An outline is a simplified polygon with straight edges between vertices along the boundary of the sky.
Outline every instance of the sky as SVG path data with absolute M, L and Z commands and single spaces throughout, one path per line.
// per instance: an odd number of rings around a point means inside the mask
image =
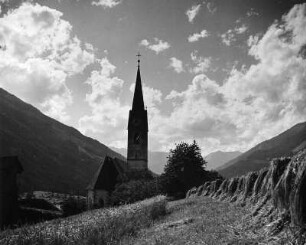
M 77 129 L 84 134 L 112 147 L 126 148 L 128 113 L 131 108 L 137 67 L 137 52 L 141 53 L 141 71 L 144 93 L 144 100 L 147 107 L 149 120 L 149 150 L 154 151 L 167 151 L 180 142 L 197 140 L 204 155 L 216 151 L 245 151 L 257 144 L 278 134 L 300 122 L 306 121 L 306 5 L 305 1 L 283 0 L 207 0 L 203 1 L 167 0 L 44 0 L 37 1 L 0 0 L 0 87 L 38 108 L 47 115 Z

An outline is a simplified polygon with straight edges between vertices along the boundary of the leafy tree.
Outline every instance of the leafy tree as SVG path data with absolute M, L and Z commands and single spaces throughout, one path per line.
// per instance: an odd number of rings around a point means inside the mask
M 170 196 L 178 197 L 183 197 L 188 190 L 194 186 L 202 185 L 205 179 L 206 173 L 204 169 L 206 166 L 206 162 L 202 156 L 200 148 L 195 140 L 190 144 L 183 142 L 177 144 L 175 148 L 170 150 L 167 163 L 164 169 L 164 173 L 161 175 L 160 180 L 161 187 L 163 192 Z

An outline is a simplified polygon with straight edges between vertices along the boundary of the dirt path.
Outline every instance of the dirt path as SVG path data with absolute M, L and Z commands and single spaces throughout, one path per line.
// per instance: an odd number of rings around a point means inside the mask
M 123 244 L 136 244 L 140 245 L 154 244 L 158 245 L 165 244 L 214 244 L 257 244 L 249 240 L 241 240 L 241 234 L 235 234 L 236 232 L 235 227 L 241 224 L 243 216 L 247 213 L 247 209 L 224 202 L 217 201 L 210 198 L 201 197 L 199 198 L 182 200 L 169 203 L 169 209 L 170 213 L 166 218 L 155 223 L 152 227 L 141 231 L 137 238 L 129 241 L 123 241 Z M 239 240 L 237 240 L 238 235 L 239 235 Z

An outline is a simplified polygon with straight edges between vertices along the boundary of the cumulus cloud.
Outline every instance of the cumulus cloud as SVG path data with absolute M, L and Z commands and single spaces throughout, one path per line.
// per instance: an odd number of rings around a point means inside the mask
M 80 131 L 86 134 L 92 134 L 101 139 L 107 144 L 113 146 L 122 147 L 121 143 L 126 141 L 124 133 L 121 130 L 127 127 L 127 122 L 129 107 L 121 104 L 120 100 L 120 96 L 124 82 L 123 80 L 113 75 L 116 68 L 113 64 L 111 64 L 107 58 L 100 59 L 100 70 L 95 70 L 91 72 L 91 76 L 87 79 L 86 83 L 90 86 L 91 92 L 86 95 L 86 99 L 91 109 L 91 113 L 80 118 L 79 123 L 79 127 Z
M 191 83 L 186 90 L 181 92 L 173 91 L 165 97 L 169 100 L 176 100 L 174 110 L 171 115 L 171 121 L 176 122 L 176 125 L 183 129 L 183 137 L 204 137 L 221 135 L 227 129 L 225 126 L 221 132 L 220 130 L 222 126 L 214 124 L 215 119 L 219 121 L 219 124 L 222 124 L 221 115 L 219 115 L 220 109 L 224 109 L 224 96 L 220 91 L 220 86 L 215 82 L 211 80 L 204 74 L 200 74 L 195 76 Z M 223 124 L 227 124 L 226 119 Z
M 183 140 L 188 142 L 195 138 L 203 148 L 203 152 L 207 153 L 217 149 L 226 150 L 246 150 L 260 142 L 276 135 L 297 123 L 306 120 L 306 64 L 305 57 L 301 56 L 301 51 L 306 44 L 306 19 L 305 14 L 306 4 L 295 6 L 288 14 L 283 17 L 282 22 L 274 23 L 261 38 L 255 37 L 256 41 L 250 42 L 249 53 L 257 60 L 257 64 L 240 70 L 233 68 L 228 78 L 221 84 L 209 78 L 205 73 L 205 69 L 199 70 L 186 89 L 182 91 L 173 90 L 165 96 L 165 100 L 172 106 L 172 110 L 165 114 L 158 110 L 164 101 L 161 93 L 158 89 L 144 87 L 144 94 L 149 114 L 150 140 L 150 148 L 156 150 L 166 150 L 173 147 L 173 143 Z M 97 85 L 95 96 L 88 95 L 88 101 L 96 101 L 93 106 L 92 119 L 88 121 L 84 119 L 81 125 L 88 128 L 93 127 L 103 133 L 105 141 L 118 142 L 121 136 L 123 147 L 127 140 L 121 134 L 114 137 L 115 128 L 120 124 L 121 130 L 126 126 L 128 106 L 124 105 L 118 100 L 123 82 L 111 76 L 115 68 L 106 62 L 102 67 L 109 67 L 103 72 L 99 72 L 99 81 L 108 81 L 107 85 L 102 82 L 101 88 Z M 203 61 L 203 57 L 199 56 L 197 52 L 192 52 L 191 59 L 195 62 Z M 104 106 L 110 100 L 112 105 Z M 107 108 L 113 109 L 107 112 Z
M 0 0 L 0 4 L 5 4 L 9 2 L 9 0 Z M 1 12 L 1 5 L 0 7 L 0 14 Z
M 238 34 L 242 34 L 246 32 L 248 28 L 247 27 L 247 26 L 243 24 L 242 26 L 238 27 L 235 28 L 235 32 Z
M 174 90 L 168 93 L 163 100 L 162 93 L 157 89 L 144 86 L 145 102 L 148 106 L 150 134 L 150 148 L 156 150 L 166 150 L 173 147 L 173 143 L 181 140 L 188 141 L 195 139 L 203 146 L 203 152 L 207 153 L 217 149 L 224 150 L 245 150 L 264 140 L 273 137 L 297 123 L 306 120 L 306 62 L 304 54 L 306 42 L 306 4 L 296 6 L 278 22 L 273 23 L 261 37 L 257 35 L 249 39 L 249 54 L 256 59 L 257 63 L 239 70 L 235 66 L 222 84 L 211 79 L 205 74 L 210 65 L 210 58 L 200 57 L 196 51 L 191 54 L 191 59 L 197 68 L 191 70 L 195 75 L 187 88 L 181 91 Z M 126 146 L 126 135 L 122 134 L 122 128 L 126 128 L 129 106 L 122 104 L 119 99 L 123 86 L 123 80 L 113 76 L 115 68 L 108 60 L 104 59 L 101 63 L 101 70 L 92 73 L 87 83 L 93 88 L 86 98 L 92 109 L 91 115 L 85 116 L 80 122 L 81 127 L 86 131 L 91 131 L 102 135 L 105 142 L 115 146 Z M 173 109 L 163 114 L 159 109 L 162 104 L 167 103 Z M 145 40 L 144 44 L 150 45 L 150 41 Z
M 188 16 L 188 21 L 192 23 L 197 14 L 198 14 L 201 7 L 201 4 L 197 4 L 199 5 L 194 5 L 189 9 L 186 11 L 187 18 Z
M 72 28 L 69 22 L 62 19 L 62 13 L 54 9 L 37 4 L 25 3 L 18 8 L 3 16 L 0 20 L 0 43 L 4 44 L 0 57 L 0 69 L 1 77 L 0 84 L 5 89 L 37 107 L 47 114 L 60 120 L 64 121 L 68 119 L 65 109 L 72 101 L 72 95 L 66 84 L 66 80 L 68 77 L 82 72 L 87 65 L 93 62 L 94 56 L 90 50 L 83 49 L 80 40 L 71 34 Z
M 194 62 L 195 66 L 190 69 L 190 72 L 193 73 L 197 74 L 200 73 L 205 73 L 209 68 L 211 64 L 211 57 L 207 57 L 207 58 L 200 56 L 198 56 L 198 52 L 197 51 L 193 51 L 191 54 L 191 60 Z
M 230 46 L 233 42 L 237 41 L 237 35 L 240 35 L 244 33 L 248 30 L 248 28 L 247 26 L 243 24 L 243 25 L 239 27 L 235 27 L 234 29 L 230 29 L 226 32 L 221 35 L 222 42 L 227 46 Z
M 200 38 L 204 38 L 209 36 L 209 33 L 205 30 L 203 30 L 199 33 L 195 33 L 189 36 L 188 39 L 189 42 L 195 42 L 199 40 Z
M 226 46 L 230 46 L 233 41 L 236 40 L 235 37 L 235 36 L 232 30 L 231 29 L 229 30 L 225 33 L 224 33 L 221 35 L 222 41 Z
M 143 39 L 140 43 L 141 46 L 144 46 L 149 49 L 156 52 L 156 54 L 158 54 L 163 51 L 164 51 L 169 48 L 170 48 L 170 44 L 168 42 L 161 40 L 157 38 L 154 38 L 154 43 L 150 43 L 147 39 Z
M 306 120 L 306 61 L 301 52 L 306 44 L 306 4 L 294 6 L 289 13 L 283 16 L 282 21 L 273 23 L 263 36 L 258 40 L 250 42 L 249 54 L 257 59 L 257 63 L 246 69 L 239 70 L 233 68 L 227 80 L 221 85 L 210 79 L 203 74 L 197 74 L 185 91 L 172 91 L 165 97 L 172 102 L 174 110 L 160 129 L 166 135 L 173 140 L 178 139 L 182 140 L 196 138 L 201 144 L 205 144 L 205 151 L 212 151 L 217 148 L 225 150 L 245 150 L 264 140 L 273 137 L 297 123 Z
M 97 6 L 101 6 L 105 9 L 106 8 L 112 8 L 116 6 L 122 2 L 119 0 L 96 0 L 98 1 L 94 1 L 93 0 L 92 5 Z
M 180 73 L 184 71 L 183 64 L 184 63 L 180 60 L 174 57 L 171 57 L 170 60 L 170 67 L 172 67 L 173 68 L 175 72 Z
M 210 13 L 213 14 L 217 11 L 217 7 L 215 6 L 213 2 L 208 2 L 206 5 L 207 8 Z
M 246 16 L 248 17 L 255 16 L 259 16 L 259 13 L 254 10 L 256 9 L 252 8 L 251 9 L 247 11 Z

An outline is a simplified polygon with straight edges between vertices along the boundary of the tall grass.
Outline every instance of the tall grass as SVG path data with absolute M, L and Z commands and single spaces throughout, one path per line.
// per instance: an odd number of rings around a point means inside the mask
M 50 244 L 54 245 L 67 244 L 95 244 L 99 245 L 106 244 L 118 244 L 123 237 L 135 236 L 140 229 L 150 226 L 158 218 L 166 214 L 166 205 L 167 203 L 164 196 L 160 196 L 149 199 L 134 204 L 122 206 L 117 208 L 101 209 L 90 211 L 63 219 L 58 219 L 30 226 L 26 226 L 15 230 L 10 230 L 0 233 L 0 244 L 41 245 Z

